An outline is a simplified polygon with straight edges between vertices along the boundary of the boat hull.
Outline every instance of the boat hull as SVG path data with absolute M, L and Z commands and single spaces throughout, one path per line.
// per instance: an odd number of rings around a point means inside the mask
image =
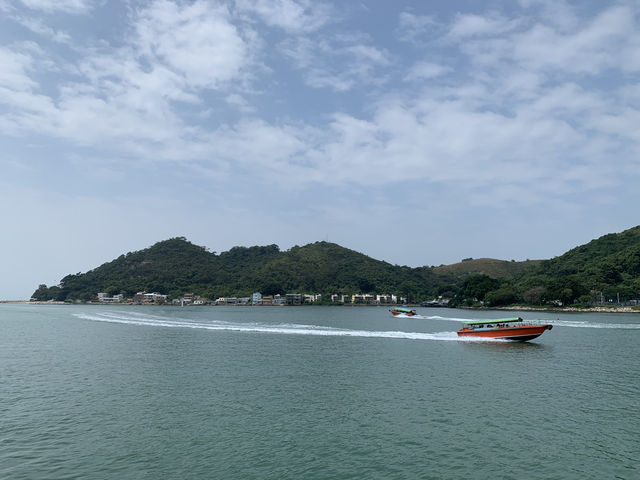
M 457 332 L 458 336 L 463 337 L 471 337 L 493 339 L 502 339 L 516 341 L 526 341 L 534 339 L 541 335 L 546 330 L 552 330 L 552 325 L 544 324 L 546 325 L 534 325 L 507 327 L 502 327 L 491 329 L 473 329 L 463 328 Z

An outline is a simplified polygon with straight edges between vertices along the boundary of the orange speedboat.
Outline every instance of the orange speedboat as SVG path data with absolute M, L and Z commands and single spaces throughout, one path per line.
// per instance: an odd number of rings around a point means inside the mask
M 413 316 L 417 315 L 417 314 L 416 310 L 402 307 L 395 307 L 397 308 L 392 308 L 389 310 L 392 315 L 397 316 L 401 315 L 408 316 Z
M 546 330 L 550 330 L 554 327 L 549 324 L 542 324 L 526 322 L 519 318 L 513 318 L 490 320 L 482 320 L 463 322 L 463 328 L 456 333 L 461 337 L 477 337 L 489 339 L 503 339 L 517 341 L 526 341 L 534 339 L 541 335 Z

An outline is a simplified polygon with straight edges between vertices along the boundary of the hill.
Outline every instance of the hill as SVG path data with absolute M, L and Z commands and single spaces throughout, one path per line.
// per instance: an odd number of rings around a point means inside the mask
M 131 296 L 140 291 L 158 292 L 174 298 L 188 292 L 211 298 L 226 296 L 248 296 L 257 290 L 265 295 L 290 292 L 307 293 L 322 293 L 325 299 L 332 294 L 394 294 L 408 297 L 410 301 L 419 302 L 439 296 L 451 298 L 451 306 L 495 306 L 522 303 L 533 305 L 587 303 L 636 299 L 640 297 L 640 226 L 619 233 L 607 235 L 571 250 L 554 259 L 519 262 L 483 258 L 470 259 L 451 265 L 412 268 L 390 264 L 329 242 L 318 242 L 281 251 L 277 245 L 245 247 L 235 247 L 219 254 L 193 244 L 183 237 L 161 241 L 146 249 L 123 255 L 88 272 L 66 275 L 57 286 L 40 285 L 33 295 L 34 300 L 94 300 L 98 292 Z
M 473 274 L 483 275 L 487 275 L 494 278 L 511 280 L 520 275 L 527 270 L 539 265 L 540 260 L 528 260 L 520 262 L 500 260 L 488 258 L 481 258 L 479 259 L 467 259 L 455 264 L 447 265 L 443 265 L 434 268 L 434 272 L 439 275 L 446 276 L 453 276 L 457 278 L 463 278 Z
M 607 234 L 586 244 L 577 247 L 558 257 L 543 261 L 535 268 L 518 278 L 516 283 L 526 299 L 531 290 L 545 290 L 539 301 L 548 301 L 552 298 L 558 299 L 565 304 L 574 303 L 592 303 L 606 299 L 618 301 L 640 298 L 640 225 L 619 233 Z
M 34 300 L 93 300 L 98 292 L 113 294 L 122 293 L 128 297 L 140 291 L 154 291 L 174 297 L 190 292 L 210 298 L 222 296 L 245 296 L 257 291 L 267 294 L 285 293 L 294 291 L 329 294 L 338 293 L 397 293 L 417 299 L 430 296 L 438 281 L 429 267 L 415 268 L 396 266 L 328 242 L 318 242 L 301 247 L 297 246 L 283 253 L 277 245 L 246 247 L 235 247 L 218 255 L 179 237 L 160 242 L 146 249 L 124 255 L 93 270 L 64 277 L 58 286 L 50 287 L 42 284 L 33 294 Z

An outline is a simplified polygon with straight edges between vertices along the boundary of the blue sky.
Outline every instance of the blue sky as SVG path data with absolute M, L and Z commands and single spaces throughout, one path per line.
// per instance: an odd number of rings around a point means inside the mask
M 0 214 L 2 219 L 0 299 L 28 298 L 39 283 L 56 284 L 66 274 L 89 270 L 126 252 L 141 249 L 166 238 L 183 236 L 218 253 L 237 245 L 277 244 L 283 249 L 327 239 L 387 262 L 413 266 L 455 263 L 464 257 L 509 259 L 550 258 L 607 233 L 621 231 L 640 223 L 640 4 L 636 1 L 564 2 L 560 0 L 483 1 L 393 1 L 252 0 L 206 1 L 0 0 Z

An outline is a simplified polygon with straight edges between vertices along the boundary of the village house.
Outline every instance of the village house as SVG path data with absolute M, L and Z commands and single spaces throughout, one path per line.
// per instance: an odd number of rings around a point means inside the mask
M 167 296 L 156 292 L 151 293 L 143 292 L 139 292 L 134 295 L 132 302 L 138 304 L 156 304 L 165 303 L 167 300 Z
M 103 292 L 99 292 L 101 293 L 97 293 L 97 295 L 99 302 L 104 303 L 118 303 L 123 301 L 123 294 L 119 294 L 112 296 L 108 296 L 108 294 Z

